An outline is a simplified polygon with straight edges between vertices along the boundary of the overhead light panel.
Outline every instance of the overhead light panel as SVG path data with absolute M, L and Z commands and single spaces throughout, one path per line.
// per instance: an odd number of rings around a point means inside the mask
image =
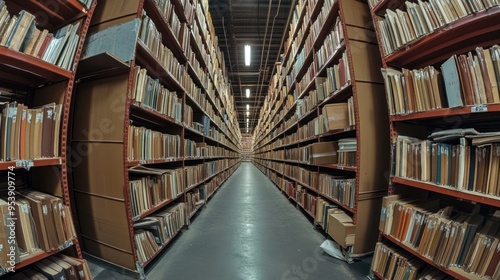
M 247 104 L 246 106 L 247 112 L 249 109 L 249 104 Z
M 250 61 L 251 51 L 250 45 L 245 45 L 245 66 L 249 66 L 250 65 Z
M 248 117 L 250 114 L 250 112 L 249 111 L 246 112 L 247 114 Z
M 247 88 L 246 91 L 246 98 L 250 98 L 250 89 Z

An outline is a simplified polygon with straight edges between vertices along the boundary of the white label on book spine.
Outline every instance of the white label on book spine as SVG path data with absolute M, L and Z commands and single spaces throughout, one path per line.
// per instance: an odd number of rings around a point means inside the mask
M 471 111 L 472 113 L 487 112 L 488 110 L 488 105 L 484 104 L 480 105 L 473 106 L 471 107 Z

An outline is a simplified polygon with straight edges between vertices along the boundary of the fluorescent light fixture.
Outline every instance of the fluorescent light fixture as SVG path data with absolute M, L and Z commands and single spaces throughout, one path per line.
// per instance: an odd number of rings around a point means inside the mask
M 248 117 L 250 114 L 250 112 L 249 111 L 246 112 L 247 114 Z
M 247 104 L 246 106 L 247 112 L 249 109 L 249 104 Z
M 245 66 L 249 66 L 250 64 L 251 49 L 250 45 L 245 45 Z
M 249 118 L 246 119 L 247 123 L 249 122 Z
M 246 98 L 249 98 L 250 96 L 250 89 L 247 88 L 246 91 Z

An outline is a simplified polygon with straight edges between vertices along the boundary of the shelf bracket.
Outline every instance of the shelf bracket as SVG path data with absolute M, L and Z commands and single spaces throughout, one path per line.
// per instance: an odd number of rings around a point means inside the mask
M 136 262 L 136 265 L 137 271 L 139 274 L 139 279 L 144 280 L 146 279 L 146 277 L 144 269 L 140 263 L 138 262 Z

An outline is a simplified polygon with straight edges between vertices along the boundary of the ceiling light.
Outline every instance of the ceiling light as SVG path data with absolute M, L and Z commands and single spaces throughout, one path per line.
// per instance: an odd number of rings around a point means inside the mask
M 249 111 L 246 112 L 247 114 L 248 117 L 250 114 L 250 112 Z
M 246 91 L 246 98 L 249 98 L 250 96 L 250 89 L 247 88 Z
M 249 118 L 246 119 L 247 123 L 249 122 Z
M 249 66 L 250 65 L 250 61 L 251 51 L 250 45 L 245 45 L 245 66 Z
M 249 109 L 249 104 L 247 104 L 246 106 L 247 112 Z

